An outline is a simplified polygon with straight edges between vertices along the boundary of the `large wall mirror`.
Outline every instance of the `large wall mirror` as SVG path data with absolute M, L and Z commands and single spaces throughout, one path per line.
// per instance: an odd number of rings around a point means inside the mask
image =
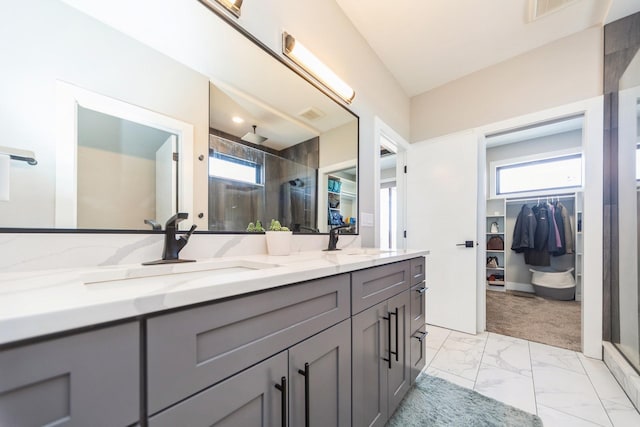
M 189 212 L 189 221 L 180 224 L 185 228 L 196 222 L 199 231 L 222 232 L 245 232 L 248 222 L 277 220 L 300 233 L 327 232 L 332 226 L 357 222 L 358 117 L 296 73 L 277 57 L 252 41 L 196 0 L 187 7 L 216 35 L 202 34 L 211 45 L 200 52 L 185 54 L 177 60 L 140 41 L 97 20 L 62 1 L 32 0 L 0 7 L 3 60 L 0 76 L 0 120 L 5 131 L 0 153 L 0 193 L 0 227 L 5 231 L 52 230 L 97 230 L 118 231 L 151 230 L 155 223 L 161 226 L 175 211 Z M 18 154 L 32 152 L 38 164 L 21 161 Z

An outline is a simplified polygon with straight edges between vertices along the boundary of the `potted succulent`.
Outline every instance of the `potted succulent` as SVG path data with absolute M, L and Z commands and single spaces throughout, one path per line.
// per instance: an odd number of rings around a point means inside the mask
M 252 222 L 249 223 L 248 226 L 246 230 L 248 232 L 263 232 L 265 231 L 260 221 L 258 219 L 255 224 Z
M 268 230 L 265 231 L 267 247 L 269 255 L 289 255 L 291 250 L 291 240 L 292 232 L 286 227 L 281 225 L 279 221 L 272 219 Z

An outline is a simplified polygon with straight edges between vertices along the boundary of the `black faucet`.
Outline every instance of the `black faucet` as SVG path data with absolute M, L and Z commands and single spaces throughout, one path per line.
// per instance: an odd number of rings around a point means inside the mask
M 165 227 L 165 239 L 162 259 L 143 263 L 143 265 L 150 265 L 176 263 L 187 262 L 193 262 L 196 260 L 187 260 L 179 258 L 179 253 L 186 244 L 197 226 L 196 224 L 193 224 L 188 232 L 176 239 L 177 224 L 182 221 L 188 218 L 188 213 L 179 212 L 167 220 Z
M 154 231 L 158 231 L 161 230 L 161 225 L 155 221 L 150 219 L 146 219 L 145 218 L 144 223 L 151 226 Z
M 343 225 L 335 227 L 330 229 L 329 234 L 329 239 L 328 248 L 324 250 L 327 251 L 334 251 L 341 250 L 336 247 L 337 246 L 338 238 L 339 231 L 340 229 L 351 228 L 351 224 L 345 224 L 347 225 Z

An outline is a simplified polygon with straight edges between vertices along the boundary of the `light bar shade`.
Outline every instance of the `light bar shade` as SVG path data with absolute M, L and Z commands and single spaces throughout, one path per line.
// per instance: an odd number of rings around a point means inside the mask
M 223 6 L 237 17 L 239 17 L 241 12 L 241 8 L 243 0 L 215 0 L 215 1 Z
M 288 33 L 283 32 L 283 53 L 319 81 L 326 87 L 348 103 L 351 103 L 355 96 L 355 91 L 328 67 L 316 57 L 303 45 Z

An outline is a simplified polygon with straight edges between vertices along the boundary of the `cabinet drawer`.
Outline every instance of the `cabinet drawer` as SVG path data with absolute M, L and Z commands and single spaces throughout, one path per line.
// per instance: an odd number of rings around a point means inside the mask
M 152 414 L 188 396 L 206 388 L 288 347 L 349 317 L 349 274 L 344 274 L 280 288 L 151 318 L 147 322 L 148 384 L 148 411 Z
M 80 426 L 104 426 L 129 425 L 137 421 L 139 416 L 139 323 L 129 323 L 0 351 L 0 426 L 51 425 Z
M 411 276 L 411 286 L 416 285 L 425 280 L 426 275 L 425 274 L 425 268 L 426 266 L 425 257 L 419 257 L 410 260 Z
M 371 268 L 352 273 L 352 313 L 355 314 L 363 310 L 387 299 L 405 290 L 409 289 L 410 281 L 410 261 L 399 262 Z
M 196 427 L 223 426 L 277 426 L 282 424 L 282 393 L 274 386 L 281 383 L 281 378 L 287 376 L 287 352 L 282 352 L 226 380 L 219 384 L 209 388 L 182 402 L 154 416 L 149 419 L 149 427 L 165 427 L 188 426 Z
M 424 282 L 412 287 L 410 294 L 411 301 L 410 306 L 410 313 L 411 321 L 410 330 L 414 331 L 420 328 L 423 328 L 426 322 L 425 313 L 425 301 L 427 289 Z

